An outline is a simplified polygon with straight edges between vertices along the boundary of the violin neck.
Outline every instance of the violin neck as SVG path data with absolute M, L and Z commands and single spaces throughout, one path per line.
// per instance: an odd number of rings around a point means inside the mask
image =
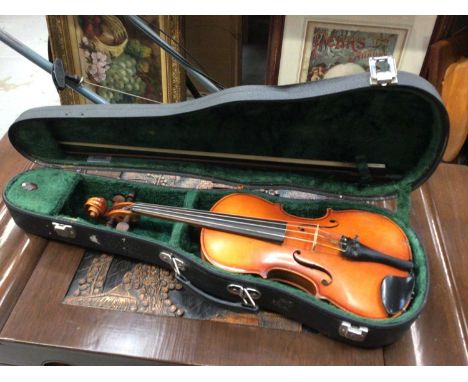
M 139 215 L 154 217 L 167 220 L 186 223 L 193 226 L 217 230 L 225 232 L 238 234 L 255 238 L 281 243 L 285 238 L 287 222 L 247 217 L 212 212 L 186 208 L 166 206 L 146 203 L 135 203 L 130 207 L 131 211 Z

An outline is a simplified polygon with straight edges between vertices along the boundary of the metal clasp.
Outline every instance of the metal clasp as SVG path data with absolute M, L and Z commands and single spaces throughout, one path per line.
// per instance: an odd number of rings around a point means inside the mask
M 351 323 L 344 321 L 340 324 L 339 330 L 339 334 L 344 337 L 353 341 L 360 342 L 364 341 L 368 333 L 369 329 L 366 327 L 359 326 L 355 326 L 351 325 Z
M 240 296 L 243 304 L 249 307 L 256 308 L 257 306 L 254 300 L 261 298 L 261 293 L 257 290 L 253 288 L 244 287 L 240 285 L 236 284 L 230 284 L 226 287 L 229 293 Z
M 76 237 L 76 232 L 74 228 L 70 225 L 62 224 L 63 223 L 52 222 L 53 227 L 56 234 L 61 237 L 73 239 Z
M 168 252 L 162 251 L 159 255 L 160 259 L 167 263 L 169 263 L 171 266 L 176 275 L 176 276 L 181 277 L 181 271 L 185 270 L 185 263 L 181 260 L 176 257 L 172 254 Z
M 381 57 L 373 57 L 369 58 L 370 84 L 373 85 L 385 86 L 389 84 L 394 84 L 398 83 L 397 76 L 397 70 L 395 61 L 392 56 L 383 56 Z

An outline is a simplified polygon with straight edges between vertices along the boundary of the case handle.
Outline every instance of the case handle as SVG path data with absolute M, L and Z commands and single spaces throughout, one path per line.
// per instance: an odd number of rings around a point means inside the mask
M 245 311 L 254 313 L 258 313 L 259 309 L 258 305 L 256 304 L 254 300 L 260 298 L 261 294 L 258 290 L 251 288 L 245 288 L 236 284 L 229 284 L 226 289 L 231 293 L 237 295 L 241 298 L 241 302 L 234 302 L 218 298 L 202 290 L 191 283 L 181 272 L 186 269 L 185 263 L 176 257 L 172 253 L 165 251 L 161 251 L 159 255 L 160 259 L 169 264 L 174 272 L 176 280 L 180 282 L 182 285 L 211 302 L 232 310 Z
M 246 304 L 244 301 L 240 302 L 233 302 L 216 297 L 206 292 L 192 284 L 185 276 L 176 273 L 175 276 L 177 281 L 178 281 L 185 287 L 209 301 L 213 303 L 217 304 L 230 310 L 235 310 L 243 312 L 258 313 L 259 309 L 258 305 L 254 304 Z

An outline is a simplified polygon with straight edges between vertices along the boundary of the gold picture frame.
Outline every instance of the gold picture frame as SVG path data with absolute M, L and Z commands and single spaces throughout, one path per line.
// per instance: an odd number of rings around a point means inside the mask
M 167 53 L 121 16 L 74 16 L 47 16 L 47 24 L 49 32 L 49 42 L 52 59 L 61 58 L 67 73 L 76 74 L 83 77 L 85 85 L 113 103 L 140 103 L 161 102 L 168 103 L 179 102 L 185 99 L 185 73 L 178 63 L 170 57 Z M 145 21 L 156 30 L 162 30 L 161 36 L 177 50 L 183 45 L 182 20 L 181 16 L 142 16 Z M 61 104 L 82 104 L 91 102 L 68 88 L 60 92 Z M 109 89 L 117 89 L 124 93 L 115 92 Z M 130 96 L 130 94 L 136 95 L 141 98 Z

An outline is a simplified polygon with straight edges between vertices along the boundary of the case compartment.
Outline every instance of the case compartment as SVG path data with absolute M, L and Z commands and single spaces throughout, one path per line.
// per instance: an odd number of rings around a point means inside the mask
M 328 206 L 335 209 L 359 209 L 381 213 L 389 217 L 402 227 L 409 239 L 414 258 L 416 282 L 414 297 L 407 311 L 399 317 L 377 320 L 368 319 L 346 312 L 297 289 L 275 281 L 263 279 L 258 276 L 235 274 L 221 270 L 200 258 L 198 229 L 179 223 L 173 223 L 153 218 L 143 218 L 136 227 L 127 232 L 119 232 L 87 218 L 83 205 L 87 198 L 98 195 L 110 199 L 117 193 L 136 191 L 138 201 L 207 209 L 218 200 L 232 191 L 208 190 L 176 190 L 135 182 L 131 182 L 61 170 L 44 168 L 31 170 L 18 175 L 9 184 L 4 193 L 4 197 L 18 224 L 28 231 L 45 236 L 41 225 L 24 225 L 25 219 L 17 216 L 30 216 L 39 215 L 49 221 L 48 237 L 104 251 L 111 247 L 113 253 L 137 258 L 150 263 L 167 266 L 158 255 L 162 250 L 180 254 L 184 260 L 189 259 L 189 267 L 195 276 L 189 278 L 196 286 L 201 279 L 194 269 L 200 267 L 206 282 L 211 281 L 205 274 L 211 274 L 217 284 L 220 279 L 227 280 L 223 284 L 235 283 L 245 285 L 254 285 L 266 296 L 259 301 L 261 306 L 283 314 L 312 327 L 320 329 L 315 322 L 317 317 L 306 317 L 303 313 L 277 304 L 278 293 L 285 293 L 282 304 L 288 301 L 305 301 L 309 305 L 340 322 L 356 322 L 367 327 L 386 329 L 401 325 L 406 326 L 415 319 L 423 306 L 427 295 L 428 273 L 424 252 L 414 233 L 408 225 L 389 211 L 378 207 L 345 201 L 320 200 L 316 201 L 279 198 L 258 193 L 259 196 L 282 204 L 288 212 L 307 217 L 321 216 Z M 64 238 L 52 230 L 50 222 L 58 222 L 84 228 L 83 234 L 79 234 L 74 238 Z M 23 182 L 33 182 L 39 187 L 35 190 L 29 191 L 22 187 Z M 122 238 L 126 238 L 123 245 L 111 244 L 110 236 L 122 244 Z M 269 288 L 276 292 L 270 298 L 264 288 Z M 138 244 L 133 243 L 131 239 L 145 243 L 144 249 Z M 39 203 L 44 195 L 48 195 L 47 203 Z M 220 293 L 219 298 L 226 298 L 226 293 Z M 134 253 L 138 249 L 143 252 Z
M 395 196 L 402 188 L 415 188 L 430 175 L 438 162 L 446 142 L 448 120 L 445 110 L 428 83 L 416 76 L 400 72 L 400 86 L 369 87 L 367 74 L 326 81 L 323 87 L 312 83 L 282 87 L 247 86 L 229 89 L 197 100 L 154 107 L 146 105 L 94 105 L 39 108 L 25 113 L 10 127 L 9 136 L 15 148 L 27 157 L 50 165 L 97 168 L 112 168 L 169 173 L 186 174 L 254 187 L 265 186 L 289 188 L 293 187 L 320 192 L 365 197 Z M 294 161 L 286 164 L 269 163 L 274 169 L 267 167 L 264 162 L 256 163 L 239 159 L 240 164 L 209 163 L 192 158 L 184 160 L 163 150 L 179 150 L 197 153 L 236 155 L 247 155 Z M 331 167 L 304 166 L 296 162 L 305 160 L 334 161 L 352 164 L 356 168 L 337 171 Z M 385 170 L 372 170 L 372 164 L 385 165 Z

